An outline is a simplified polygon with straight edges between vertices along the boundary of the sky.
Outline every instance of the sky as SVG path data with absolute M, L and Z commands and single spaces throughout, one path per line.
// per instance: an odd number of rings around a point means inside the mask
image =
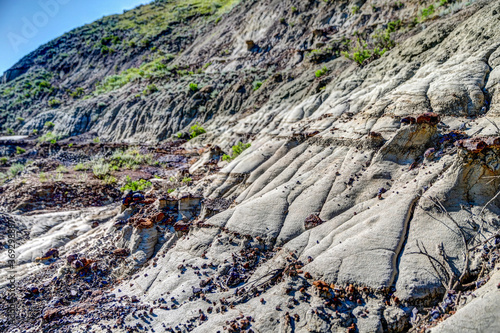
M 139 5 L 151 2 L 151 0 L 0 0 L 0 75 L 23 57 L 40 46 L 61 35 L 73 29 L 108 15 L 122 13 Z

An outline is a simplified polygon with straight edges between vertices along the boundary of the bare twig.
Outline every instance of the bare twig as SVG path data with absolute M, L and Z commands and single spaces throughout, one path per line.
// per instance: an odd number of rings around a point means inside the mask
M 500 129 L 495 122 L 486 117 L 483 117 L 487 120 L 497 129 L 497 131 L 496 135 L 500 135 Z
M 450 289 L 455 291 L 459 284 L 461 284 L 469 272 L 469 250 L 468 243 L 465 231 L 463 229 L 460 225 L 449 213 L 442 203 L 436 198 L 429 197 L 430 200 L 441 209 L 450 220 L 454 223 L 462 237 L 463 244 L 465 249 L 464 252 L 464 268 L 459 278 Z
M 408 254 L 420 254 L 425 256 L 428 258 L 431 265 L 438 276 L 440 278 L 443 274 L 449 283 L 451 278 L 450 273 L 446 266 L 437 259 L 428 253 L 427 249 L 425 247 L 422 242 L 419 243 L 418 239 L 416 242 L 417 247 L 419 250 L 419 252 L 411 252 Z M 441 283 L 446 290 L 448 288 L 447 287 L 443 281 L 441 281 Z M 441 271 L 437 268 L 435 264 L 439 265 L 441 269 Z

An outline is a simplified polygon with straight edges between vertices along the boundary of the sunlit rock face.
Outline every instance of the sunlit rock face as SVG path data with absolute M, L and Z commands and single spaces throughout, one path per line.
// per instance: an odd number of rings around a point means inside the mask
M 139 79 L 115 90 L 40 110 L 15 129 L 26 135 L 49 120 L 55 123 L 54 132 L 73 136 L 95 130 L 103 140 L 152 144 L 157 151 L 164 140 L 187 140 L 170 160 L 182 165 L 174 179 L 151 179 L 153 189 L 141 192 L 141 199 L 122 205 L 111 196 L 105 207 L 23 215 L 27 210 L 41 210 L 31 198 L 45 199 L 46 191 L 23 191 L 23 183 L 13 181 L 3 186 L 0 200 L 10 207 L 0 221 L 14 222 L 24 239 L 17 252 L 18 273 L 25 283 L 51 286 L 58 278 L 60 294 L 76 302 L 76 297 L 59 285 L 77 284 L 78 303 L 93 314 L 116 309 L 116 318 L 104 317 L 87 325 L 109 325 L 116 331 L 147 326 L 157 331 L 232 332 L 399 332 L 430 327 L 437 332 L 467 331 L 470 326 L 493 332 L 498 326 L 496 261 L 498 257 L 500 162 L 499 98 L 497 93 L 500 37 L 500 8 L 496 1 L 479 1 L 469 6 L 443 5 L 441 14 L 426 20 L 417 0 L 385 6 L 368 0 L 358 8 L 339 2 L 312 2 L 296 5 L 283 1 L 242 1 L 216 23 L 211 21 L 193 33 L 171 65 L 190 64 L 201 73 L 151 78 L 160 91 L 142 94 L 149 83 Z M 343 55 L 342 37 L 371 33 L 398 18 L 405 22 L 393 47 L 381 56 L 371 56 L 358 64 Z M 57 318 L 75 318 L 68 301 L 56 306 L 47 299 L 39 314 L 52 329 Z M 69 84 L 101 80 L 110 72 L 102 68 L 93 74 L 71 67 L 69 74 L 60 79 Z M 89 260 L 86 267 L 76 269 L 63 259 L 70 254 L 80 254 Z M 207 132 L 191 139 L 188 129 L 199 122 Z M 238 157 L 230 154 L 236 143 L 252 143 Z M 56 247 L 62 259 L 37 260 Z M 85 331 L 86 327 L 69 319 L 71 329 Z M 2 251 L 0 261 L 6 268 L 7 252 Z M 167 185 L 175 181 L 178 185 L 167 193 Z M 88 284 L 82 277 L 96 277 Z M 1 273 L 3 286 L 8 275 Z

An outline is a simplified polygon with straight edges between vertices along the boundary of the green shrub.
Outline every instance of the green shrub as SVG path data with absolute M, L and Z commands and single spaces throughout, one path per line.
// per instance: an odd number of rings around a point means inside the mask
M 120 189 L 123 193 L 124 192 L 128 190 L 135 191 L 142 191 L 152 186 L 152 183 L 143 179 L 141 179 L 137 181 L 132 181 L 131 177 L 127 175 L 126 178 L 126 184 Z
M 61 165 L 56 168 L 56 172 L 61 173 L 67 173 L 68 171 L 68 170 L 65 166 Z
M 188 183 L 192 182 L 192 178 L 188 177 L 184 177 L 182 180 L 182 183 Z
M 102 179 L 109 173 L 110 169 L 110 165 L 103 160 L 101 159 L 99 160 L 94 162 L 92 166 L 92 171 L 95 177 L 101 179 Z
M 191 126 L 190 131 L 190 138 L 192 139 L 202 134 L 206 133 L 206 130 L 201 126 L 197 123 L 195 125 Z
M 0 165 L 4 165 L 7 164 L 7 163 L 9 159 L 6 157 L 0 157 Z
M 387 24 L 387 30 L 390 32 L 394 32 L 398 30 L 402 27 L 402 21 L 398 19 L 399 20 L 392 21 Z
M 15 163 L 8 169 L 8 173 L 12 178 L 15 177 L 23 171 L 25 167 L 24 166 L 24 165 L 19 163 Z
M 27 151 L 26 150 L 20 147 L 16 147 L 16 154 L 23 154 Z
M 296 13 L 298 11 L 297 7 L 293 6 L 291 8 L 292 13 Z
M 32 132 L 35 136 L 36 135 L 38 134 L 38 130 L 37 129 L 33 129 Z
M 189 89 L 194 92 L 196 92 L 198 89 L 198 84 L 194 83 L 190 83 L 189 85 Z
M 440 0 L 440 6 L 446 6 L 444 5 L 448 4 L 448 0 Z
M 56 99 L 51 99 L 48 101 L 48 105 L 53 108 L 55 108 L 61 105 L 62 102 L 60 100 Z
M 116 183 L 117 183 L 117 181 L 116 177 L 115 177 L 111 175 L 105 175 L 103 181 L 104 183 L 108 185 L 112 185 Z
M 315 76 L 318 78 L 328 73 L 328 70 L 325 65 L 322 69 L 318 70 L 315 72 Z
M 353 15 L 357 14 L 359 12 L 360 8 L 358 5 L 354 5 L 353 7 L 352 5 L 351 11 Z
M 46 182 L 48 180 L 47 176 L 45 172 L 41 172 L 39 175 L 39 178 L 40 182 Z
M 44 128 L 46 128 L 50 129 L 54 127 L 55 125 L 53 122 L 49 121 L 47 121 L 46 123 L 45 121 Z
M 16 134 L 15 133 L 13 129 L 9 128 L 7 130 L 7 134 L 12 135 Z
M 100 139 L 101 138 L 97 137 L 93 139 L 93 142 L 96 143 L 100 143 Z
M 137 166 L 144 164 L 151 165 L 153 161 L 152 160 L 152 154 L 142 154 L 136 149 L 130 148 L 125 151 L 115 151 L 111 157 L 110 162 L 111 166 L 116 166 L 119 168 L 133 169 Z
M 69 148 L 73 147 L 73 143 L 69 143 L 71 144 L 68 144 L 68 148 Z
M 253 84 L 253 90 L 255 91 L 257 90 L 262 86 L 263 82 L 259 81 L 254 81 Z
M 81 171 L 88 170 L 88 166 L 83 163 L 79 163 L 75 165 L 74 168 L 75 171 Z
M 374 54 L 378 56 L 382 56 L 386 51 L 386 49 L 385 48 L 381 49 L 377 47 L 372 50 L 368 49 L 367 44 L 366 42 L 362 42 L 358 39 L 356 47 L 352 49 L 353 53 L 349 55 L 349 52 L 341 52 L 342 55 L 349 59 L 354 61 L 360 65 L 361 65 Z
M 74 98 L 78 98 L 84 95 L 84 89 L 80 87 L 77 87 L 75 91 L 74 92 L 70 92 L 70 96 Z
M 244 150 L 248 149 L 251 145 L 251 143 L 249 143 L 243 144 L 242 142 L 238 142 L 236 145 L 232 146 L 232 156 L 230 156 L 226 154 L 223 155 L 222 160 L 225 161 L 230 161 L 234 159 L 240 155 Z
M 421 14 L 421 19 L 424 21 L 431 17 L 434 14 L 435 10 L 434 5 L 431 4 L 431 5 L 426 8 L 422 9 Z
M 41 142 L 49 142 L 53 144 L 57 142 L 58 138 L 57 136 L 50 131 L 48 132 L 37 139 Z
M 174 189 L 168 189 L 167 192 L 169 194 L 174 192 L 176 190 Z
M 16 120 L 21 123 L 22 123 L 26 120 L 25 119 L 21 117 L 17 117 Z
M 149 95 L 158 91 L 158 89 L 155 84 L 151 84 L 146 87 L 146 88 L 143 92 L 144 95 Z

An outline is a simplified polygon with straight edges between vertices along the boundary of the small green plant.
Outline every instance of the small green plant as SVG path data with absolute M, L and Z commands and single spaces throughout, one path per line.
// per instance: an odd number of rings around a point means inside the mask
M 183 137 L 183 133 L 179 132 L 178 134 L 177 132 L 177 138 L 181 139 Z
M 119 168 L 133 169 L 140 165 L 145 164 L 150 165 L 153 163 L 151 154 L 141 154 L 138 149 L 130 148 L 125 151 L 115 151 L 111 157 L 110 162 L 112 166 L 116 166 Z
M 143 94 L 147 96 L 148 95 L 152 94 L 158 91 L 158 89 L 156 85 L 154 84 L 149 84 L 143 92 Z
M 6 165 L 8 161 L 8 158 L 6 157 L 0 157 L 0 165 Z
M 440 6 L 444 6 L 448 4 L 448 0 L 440 0 Z
M 14 163 L 8 170 L 8 174 L 13 178 L 15 177 L 23 171 L 25 167 L 24 165 L 19 163 Z
M 49 121 L 47 121 L 46 123 L 45 121 L 44 128 L 50 129 L 54 127 L 55 125 L 53 122 Z
M 116 183 L 117 183 L 117 181 L 116 177 L 115 177 L 111 175 L 105 175 L 103 181 L 106 185 L 112 185 Z
M 95 161 L 92 166 L 92 171 L 95 177 L 101 179 L 102 179 L 108 174 L 109 174 L 110 169 L 110 165 L 103 160 L 101 159 L 96 161 Z
M 182 183 L 188 183 L 192 182 L 192 178 L 190 177 L 185 177 L 182 179 Z
M 359 12 L 360 8 L 358 5 L 354 5 L 353 7 L 352 5 L 351 11 L 353 15 L 357 14 Z
M 435 10 L 434 5 L 431 4 L 431 5 L 426 8 L 422 9 L 421 14 L 421 20 L 424 21 L 431 17 L 434 14 Z
M 48 132 L 37 139 L 41 142 L 50 142 L 51 144 L 55 144 L 57 141 L 58 137 L 50 131 Z
M 124 186 L 119 189 L 123 192 L 128 191 L 126 190 L 137 191 L 142 191 L 152 186 L 152 183 L 143 179 L 137 180 L 138 181 L 133 181 L 130 176 L 126 175 L 126 182 Z
M 52 180 L 55 182 L 59 182 L 63 180 L 63 174 L 60 172 L 55 173 L 57 174 L 52 175 Z
M 168 189 L 167 192 L 169 194 L 174 192 L 176 190 L 174 189 Z
M 73 143 L 69 143 L 71 144 L 68 144 L 68 148 L 72 148 L 73 147 Z
M 26 150 L 20 147 L 16 147 L 16 154 L 23 154 L 27 151 Z
M 70 96 L 76 99 L 77 98 L 81 97 L 82 96 L 85 94 L 84 89 L 80 87 L 77 87 L 74 92 L 70 92 Z
M 93 139 L 93 142 L 96 143 L 100 143 L 100 139 L 101 138 L 97 137 Z
M 189 85 L 189 89 L 193 92 L 199 91 L 198 90 L 198 84 L 194 83 L 190 83 Z
M 51 99 L 48 101 L 48 105 L 53 108 L 55 108 L 61 105 L 63 103 L 60 100 L 56 99 Z
M 17 121 L 20 123 L 22 123 L 26 120 L 25 119 L 21 117 L 17 117 L 16 120 Z
M 361 42 L 358 38 L 356 47 L 352 49 L 353 53 L 351 54 L 345 51 L 340 53 L 345 57 L 356 62 L 360 65 L 364 64 L 365 60 L 369 59 L 373 54 L 379 57 L 383 55 L 386 51 L 386 48 L 381 49 L 377 47 L 372 50 L 368 49 L 366 42 Z
M 33 129 L 32 132 L 35 136 L 36 135 L 38 134 L 38 130 L 37 129 Z
M 293 6 L 291 8 L 292 13 L 296 13 L 298 11 L 297 7 Z
M 47 176 L 45 172 L 41 172 L 39 175 L 39 178 L 40 182 L 46 182 L 48 180 Z
M 10 135 L 14 135 L 15 133 L 13 129 L 9 128 L 7 130 L 7 134 Z
M 74 170 L 77 171 L 84 171 L 88 169 L 88 166 L 83 163 L 79 163 L 75 165 Z
M 206 130 L 201 126 L 197 123 L 195 125 L 191 126 L 190 131 L 190 138 L 192 139 L 202 134 L 206 133 Z
M 263 82 L 259 81 L 254 81 L 253 84 L 253 90 L 255 91 L 257 90 L 262 86 Z
M 67 173 L 68 171 L 68 170 L 65 166 L 61 165 L 56 168 L 56 172 L 63 173 Z
M 245 144 L 241 142 L 238 142 L 236 145 L 232 146 L 232 156 L 230 156 L 226 154 L 223 155 L 222 160 L 225 161 L 229 161 L 233 160 L 241 154 L 244 150 L 248 149 L 251 145 L 251 143 L 247 143 Z
M 315 72 L 315 76 L 318 78 L 328 73 L 328 70 L 326 66 L 322 67 L 324 68 L 318 70 Z

